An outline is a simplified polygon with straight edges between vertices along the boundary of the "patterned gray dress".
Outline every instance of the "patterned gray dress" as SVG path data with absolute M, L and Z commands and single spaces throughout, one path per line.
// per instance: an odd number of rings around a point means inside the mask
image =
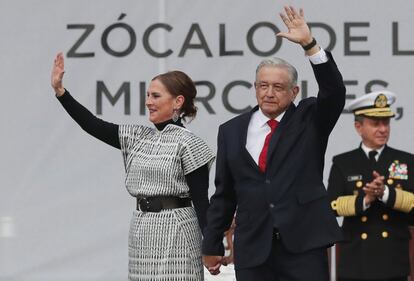
M 214 155 L 205 142 L 185 128 L 169 124 L 162 131 L 139 125 L 119 125 L 119 138 L 125 166 L 127 191 L 133 196 L 176 196 L 189 197 L 189 188 L 185 180 L 186 175 L 207 164 L 210 166 L 214 159 Z M 195 211 L 193 207 L 188 207 L 162 211 L 158 213 L 134 211 L 130 224 L 129 241 L 129 280 L 177 281 L 182 280 L 204 280 L 201 256 L 201 233 L 199 228 Z

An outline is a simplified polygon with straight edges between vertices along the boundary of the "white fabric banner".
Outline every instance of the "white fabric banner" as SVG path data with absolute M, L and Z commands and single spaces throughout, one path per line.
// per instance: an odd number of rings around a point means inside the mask
M 217 0 L 138 0 L 112 1 L 0 0 L 0 93 L 4 100 L 0 104 L 1 143 L 0 212 L 0 281 L 94 280 L 105 281 L 127 279 L 127 244 L 129 219 L 136 203 L 124 189 L 122 157 L 119 151 L 87 135 L 68 116 L 55 98 L 50 85 L 50 71 L 54 57 L 60 51 L 64 52 L 66 64 L 65 86 L 77 100 L 102 119 L 116 123 L 134 123 L 149 124 L 145 104 L 146 88 L 151 78 L 161 72 L 176 69 L 184 70 L 197 82 L 199 94 L 197 118 L 186 127 L 205 139 L 215 151 L 217 129 L 220 124 L 255 105 L 253 82 L 256 65 L 265 57 L 276 56 L 285 58 L 298 68 L 301 91 L 299 98 L 316 95 L 317 87 L 310 65 L 299 46 L 275 37 L 275 32 L 285 29 L 278 15 L 285 3 L 279 1 Z M 348 101 L 369 91 L 385 88 L 398 94 L 394 108 L 398 113 L 392 124 L 391 146 L 413 152 L 414 135 L 411 123 L 414 117 L 412 87 L 412 68 L 414 60 L 414 38 L 412 34 L 414 3 L 400 0 L 336 1 L 323 0 L 311 1 L 302 0 L 286 3 L 303 8 L 314 35 L 322 46 L 332 52 L 346 82 Z M 359 146 L 359 138 L 353 128 L 353 116 L 344 111 L 331 136 L 326 156 L 325 179 L 328 175 L 332 156 Z M 210 194 L 215 190 L 211 180 Z M 212 168 L 211 179 L 215 176 Z

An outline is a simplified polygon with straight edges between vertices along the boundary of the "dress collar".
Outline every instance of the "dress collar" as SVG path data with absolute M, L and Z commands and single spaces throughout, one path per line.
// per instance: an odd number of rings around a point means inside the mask
M 158 131 L 162 131 L 166 126 L 170 124 L 185 128 L 184 127 L 184 124 L 183 126 L 182 122 L 180 117 L 178 120 L 174 122 L 172 119 L 170 119 L 166 121 L 160 123 L 154 124 Z
M 377 160 L 379 156 L 380 156 L 382 152 L 385 147 L 385 145 L 381 147 L 378 149 L 374 149 L 370 148 L 367 146 L 362 142 L 361 143 L 361 148 L 364 152 L 367 157 L 369 157 L 369 152 L 373 150 L 376 150 L 378 153 L 376 157 Z

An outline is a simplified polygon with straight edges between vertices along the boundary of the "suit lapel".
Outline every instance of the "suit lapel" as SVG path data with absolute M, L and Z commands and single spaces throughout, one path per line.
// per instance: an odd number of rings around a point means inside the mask
M 379 157 L 377 164 L 377 168 L 378 170 L 377 172 L 386 177 L 388 177 L 388 170 L 390 163 L 392 163 L 394 159 L 392 159 L 392 155 L 388 146 L 386 144 L 382 152 Z
M 362 148 L 360 146 L 357 151 L 358 153 L 358 157 L 361 158 L 357 161 L 355 161 L 354 165 L 359 166 L 358 170 L 360 171 L 364 171 L 361 173 L 364 175 L 366 175 L 365 182 L 369 182 L 372 181 L 372 171 L 371 164 L 369 159 Z
M 361 149 L 361 145 L 358 150 L 358 154 L 360 158 L 359 161 L 356 161 L 355 165 L 359 165 L 359 170 L 364 171 L 364 174 L 368 175 L 367 176 L 366 181 L 368 182 L 372 181 L 373 178 L 371 164 L 369 159 L 362 148 Z M 392 162 L 389 151 L 390 150 L 386 145 L 379 157 L 375 167 L 375 170 L 379 173 L 384 176 L 388 176 L 388 169 L 387 164 L 388 166 L 390 162 Z
M 304 124 L 292 124 L 292 117 L 297 107 L 292 103 L 289 107 L 282 119 L 276 131 L 272 137 L 270 142 L 268 151 L 267 160 L 269 171 L 277 169 L 282 163 L 284 158 L 290 151 L 290 146 L 293 146 L 295 143 L 294 139 L 301 133 L 304 128 Z M 282 142 L 289 145 L 289 146 L 278 149 L 278 145 Z
M 289 107 L 282 119 L 276 130 L 276 131 L 273 135 L 269 144 L 268 153 L 268 157 L 272 154 L 275 149 L 277 144 L 279 141 L 284 129 L 285 129 L 287 124 L 291 117 L 295 109 L 295 105 L 292 103 Z

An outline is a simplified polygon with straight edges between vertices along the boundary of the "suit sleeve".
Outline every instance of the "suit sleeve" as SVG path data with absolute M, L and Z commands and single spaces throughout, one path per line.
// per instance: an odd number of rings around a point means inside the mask
M 410 191 L 399 189 L 389 187 L 389 196 L 388 200 L 386 204 L 388 207 L 401 212 L 406 213 L 410 213 L 414 216 L 414 195 L 412 191 Z
M 414 218 L 414 175 L 410 173 L 414 167 L 414 158 L 412 154 L 407 154 L 401 162 L 405 163 L 405 170 L 404 168 L 399 172 L 403 175 L 399 175 L 402 177 L 406 176 L 406 180 L 401 180 L 396 183 L 393 177 L 387 178 L 389 179 L 384 183 L 388 185 L 389 192 L 389 196 L 387 201 L 386 206 L 397 211 L 405 213 L 409 215 L 411 222 Z
M 334 211 L 336 216 L 355 216 L 361 214 L 363 211 L 363 196 L 362 192 L 357 194 L 359 195 L 349 194 L 346 189 L 346 177 L 342 172 L 338 164 L 336 164 L 334 160 L 330 173 L 328 183 L 328 194 L 331 205 L 332 210 Z
M 236 197 L 234 189 L 234 180 L 233 180 L 227 159 L 226 150 L 226 144 L 221 125 L 218 134 L 218 139 L 216 165 L 216 171 L 215 182 L 216 190 L 210 201 L 210 206 L 207 215 L 207 225 L 204 232 L 202 251 L 204 255 L 224 255 L 223 236 L 225 231 L 229 229 L 233 218 L 236 207 Z
M 326 52 L 329 60 L 325 63 L 315 65 L 311 63 L 319 89 L 317 99 L 317 117 L 318 126 L 324 135 L 329 135 L 336 123 L 345 105 L 345 94 L 346 90 L 344 84 L 342 76 L 330 52 Z

